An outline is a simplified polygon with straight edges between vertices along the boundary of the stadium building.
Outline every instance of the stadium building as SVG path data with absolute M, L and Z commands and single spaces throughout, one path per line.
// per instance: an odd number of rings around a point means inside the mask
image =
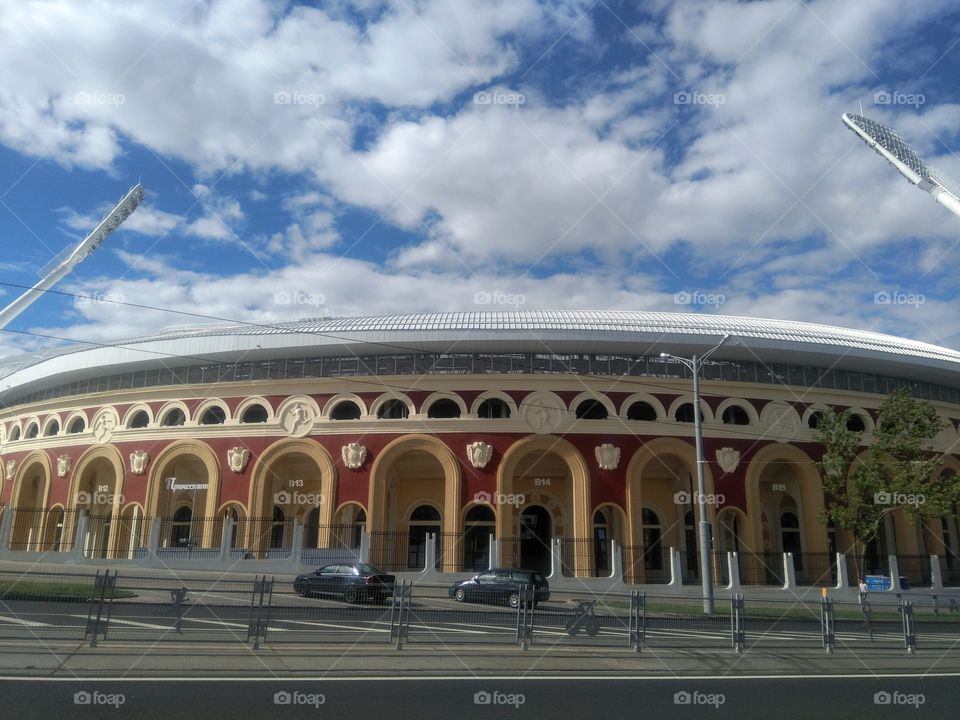
M 944 473 L 960 470 L 960 352 L 877 333 L 804 323 L 709 315 L 644 312 L 526 312 L 446 313 L 179 328 L 106 346 L 50 351 L 0 361 L 2 499 L 7 549 L 52 559 L 80 551 L 87 558 L 136 559 L 152 544 L 172 557 L 198 557 L 227 550 L 236 560 L 282 557 L 295 547 L 306 563 L 326 548 L 364 548 L 369 558 L 391 570 L 420 569 L 434 557 L 442 573 L 486 568 L 492 563 L 545 569 L 558 547 L 566 574 L 580 578 L 622 573 L 628 583 L 668 582 L 678 563 L 687 582 L 697 579 L 695 504 L 702 501 L 715 522 L 715 552 L 737 552 L 743 582 L 782 584 L 782 553 L 792 553 L 798 583 L 825 584 L 836 577 L 835 553 L 850 549 L 850 537 L 820 521 L 823 498 L 814 433 L 820 413 L 852 407 L 852 424 L 869 444 L 878 406 L 898 385 L 931 402 L 949 425 L 934 442 L 945 456 Z M 867 553 L 867 570 L 886 572 L 891 554 L 899 560 L 899 573 L 929 584 L 932 561 L 940 564 L 944 582 L 960 581 L 957 516 L 919 525 L 894 512 Z M 691 372 L 676 359 L 712 349 L 726 333 L 732 336 L 701 369 L 706 498 L 697 497 Z

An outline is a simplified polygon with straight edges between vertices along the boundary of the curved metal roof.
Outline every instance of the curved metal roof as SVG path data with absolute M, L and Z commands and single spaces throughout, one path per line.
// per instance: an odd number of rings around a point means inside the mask
M 734 337 L 713 356 L 718 359 L 754 360 L 835 367 L 960 386 L 960 351 L 879 333 L 812 323 L 705 314 L 631 311 L 489 311 L 308 319 L 267 325 L 248 323 L 169 328 L 156 334 L 96 347 L 73 347 L 0 360 L 0 398 L 84 378 L 153 367 L 183 366 L 214 362 L 312 356 L 395 354 L 405 352 L 441 352 L 624 353 L 634 355 L 654 355 L 664 352 L 687 355 L 713 347 L 725 333 Z

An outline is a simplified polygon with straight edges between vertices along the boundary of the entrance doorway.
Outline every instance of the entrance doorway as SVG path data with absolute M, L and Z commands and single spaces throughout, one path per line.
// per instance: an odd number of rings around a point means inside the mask
M 550 545 L 552 537 L 552 519 L 546 508 L 538 505 L 533 505 L 524 509 L 520 517 L 520 564 L 523 569 L 532 570 L 546 574 L 550 573 Z

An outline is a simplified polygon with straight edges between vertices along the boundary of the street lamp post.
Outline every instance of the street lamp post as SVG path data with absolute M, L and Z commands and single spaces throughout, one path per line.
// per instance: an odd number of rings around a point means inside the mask
M 699 522 L 699 548 L 704 609 L 704 614 L 714 614 L 713 578 L 711 561 L 712 529 L 707 513 L 705 484 L 702 427 L 700 403 L 700 384 L 699 375 L 701 364 L 714 352 L 730 339 L 730 335 L 726 333 L 717 345 L 700 356 L 695 354 L 689 359 L 675 356 L 668 353 L 661 353 L 661 358 L 668 358 L 681 362 L 692 371 L 693 378 L 695 447 L 696 453 L 697 487 L 698 495 L 696 504 L 698 508 Z

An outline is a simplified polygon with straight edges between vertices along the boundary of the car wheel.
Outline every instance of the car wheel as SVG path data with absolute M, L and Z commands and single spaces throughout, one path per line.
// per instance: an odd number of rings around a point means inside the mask
M 301 597 L 306 597 L 308 593 L 307 592 L 305 588 L 301 586 L 302 587 L 295 588 L 297 594 Z
M 359 593 L 355 587 L 349 587 L 344 594 L 344 601 L 352 604 L 358 602 L 359 598 Z
M 462 603 L 466 601 L 466 591 L 462 588 L 456 588 L 454 595 L 455 600 Z
M 512 608 L 517 608 L 520 604 L 520 597 L 519 593 L 515 592 L 511 592 L 508 597 L 509 606 Z

